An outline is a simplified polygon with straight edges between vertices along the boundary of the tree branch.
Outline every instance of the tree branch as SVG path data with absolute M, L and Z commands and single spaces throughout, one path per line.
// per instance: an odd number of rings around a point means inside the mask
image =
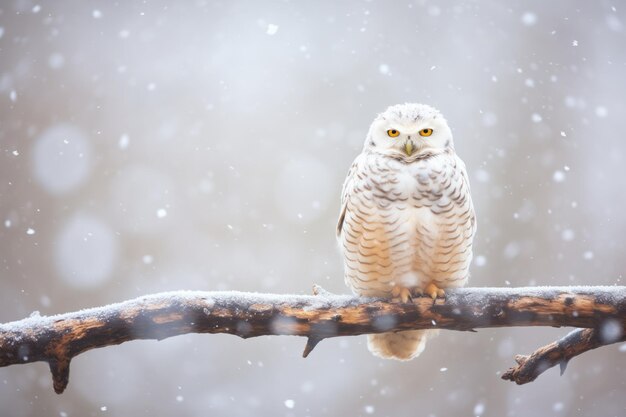
M 186 333 L 228 333 L 245 338 L 266 335 L 292 335 L 309 337 L 303 356 L 308 355 L 321 340 L 332 337 L 407 330 L 439 328 L 466 331 L 478 328 L 515 326 L 540 326 L 598 328 L 609 323 L 621 332 L 626 326 L 626 287 L 471 288 L 448 290 L 445 300 L 420 297 L 404 304 L 386 300 L 331 294 L 317 287 L 313 296 L 297 295 L 281 295 L 235 292 L 197 292 L 183 291 L 150 295 L 116 304 L 48 317 L 34 316 L 18 321 L 0 325 L 0 367 L 39 361 L 49 362 L 55 391 L 60 394 L 68 384 L 70 360 L 88 350 L 138 339 L 162 339 Z M 550 357 L 558 363 L 601 344 L 589 348 L 579 347 L 570 350 L 555 350 Z M 572 338 L 572 346 L 581 345 Z M 514 375 L 525 375 L 525 370 Z
M 562 376 L 570 359 L 587 351 L 610 344 L 626 341 L 626 334 L 608 329 L 614 325 L 608 324 L 599 330 L 591 328 L 577 329 L 560 339 L 538 349 L 530 355 L 516 355 L 515 360 L 518 364 L 506 371 L 500 378 L 512 381 L 520 385 L 532 382 L 542 373 L 558 364 Z

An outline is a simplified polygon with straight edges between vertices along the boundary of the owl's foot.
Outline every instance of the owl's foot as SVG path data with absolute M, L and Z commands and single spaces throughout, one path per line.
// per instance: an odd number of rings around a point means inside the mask
M 445 292 L 443 289 L 439 288 L 433 283 L 432 282 L 424 289 L 424 293 L 430 297 L 434 300 L 438 297 L 443 298 L 445 297 Z
M 411 292 L 409 288 L 401 286 L 395 285 L 392 288 L 391 292 L 392 296 L 392 301 L 406 303 L 413 300 L 412 299 Z

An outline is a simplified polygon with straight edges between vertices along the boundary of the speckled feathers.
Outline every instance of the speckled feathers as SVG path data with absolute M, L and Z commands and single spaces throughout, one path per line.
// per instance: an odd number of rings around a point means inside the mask
M 420 291 L 432 282 L 439 288 L 458 287 L 467 283 L 472 255 L 472 242 L 476 227 L 468 180 L 464 164 L 454 151 L 451 132 L 443 116 L 431 107 L 419 104 L 393 105 L 374 120 L 368 134 L 363 151 L 354 161 L 343 187 L 341 212 L 337 228 L 337 235 L 344 258 L 346 284 L 359 295 L 390 297 L 393 287 L 398 286 Z M 415 331 L 370 336 L 368 346 L 378 356 L 398 359 L 411 359 L 423 350 L 427 332 Z M 423 129 L 434 129 L 431 137 L 421 137 L 418 132 Z M 396 128 L 401 134 L 397 137 L 390 137 L 386 132 Z M 415 152 L 407 153 L 405 144 L 410 141 L 414 146 Z

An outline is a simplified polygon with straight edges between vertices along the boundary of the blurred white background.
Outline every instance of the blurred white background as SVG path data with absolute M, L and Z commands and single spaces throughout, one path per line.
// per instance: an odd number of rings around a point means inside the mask
M 495 2 L 272 1 L 100 2 L 6 0 L 0 4 L 0 322 L 22 319 L 35 310 L 52 315 L 169 289 L 238 290 L 306 294 L 315 282 L 334 292 L 346 293 L 334 234 L 341 184 L 374 116 L 392 104 L 418 101 L 439 107 L 453 127 L 457 151 L 468 166 L 479 224 L 470 286 L 622 284 L 626 263 L 625 168 L 626 4 L 616 1 Z M 568 329 L 498 329 L 469 334 L 443 331 L 417 360 L 406 363 L 379 360 L 368 353 L 362 336 L 323 341 L 307 360 L 301 358 L 304 339 L 268 336 L 246 341 L 227 335 L 187 335 L 159 342 L 140 341 L 85 353 L 74 360 L 67 393 L 55 396 L 45 363 L 0 369 L 0 415 L 5 416 L 255 416 L 623 416 L 626 412 L 625 346 L 611 346 L 575 358 L 562 378 L 554 368 L 526 387 L 499 380 L 499 373 L 512 365 L 515 353 L 527 353 L 565 334 Z

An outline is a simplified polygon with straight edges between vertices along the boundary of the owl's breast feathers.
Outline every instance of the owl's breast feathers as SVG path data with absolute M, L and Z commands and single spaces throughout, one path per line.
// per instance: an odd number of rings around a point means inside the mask
M 366 151 L 358 156 L 351 167 L 342 191 L 342 208 L 337 228 L 337 234 L 344 256 L 347 284 L 358 294 L 369 296 L 387 295 L 393 285 L 423 287 L 432 281 L 442 288 L 464 285 L 467 280 L 469 267 L 472 257 L 472 242 L 476 227 L 468 180 L 464 164 L 452 151 L 407 163 Z

